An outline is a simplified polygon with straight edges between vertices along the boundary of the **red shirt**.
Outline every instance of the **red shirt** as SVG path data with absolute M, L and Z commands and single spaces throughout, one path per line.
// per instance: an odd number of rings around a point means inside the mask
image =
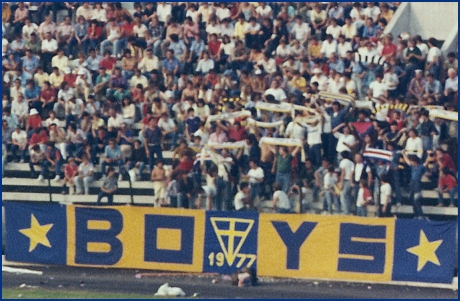
M 76 165 L 66 164 L 65 169 L 65 176 L 68 178 L 73 178 L 76 174 L 78 170 L 78 166 Z
M 188 158 L 185 158 L 181 160 L 179 165 L 179 169 L 184 171 L 189 172 L 192 170 L 193 166 L 193 160 L 192 160 Z
M 101 61 L 100 63 L 100 67 L 104 67 L 107 70 L 112 70 L 114 66 L 115 66 L 117 61 L 116 60 L 114 57 L 109 57 L 108 59 L 104 57 Z
M 102 28 L 98 26 L 97 25 L 94 29 L 90 26 L 88 29 L 88 35 L 89 39 L 99 39 L 102 34 Z M 94 30 L 94 36 L 92 35 L 93 33 Z
M 233 139 L 236 141 L 240 141 L 244 139 L 245 137 L 246 128 L 242 127 L 238 130 L 234 129 L 235 128 L 230 128 L 228 131 L 228 135 L 229 139 Z
M 439 188 L 448 190 L 452 190 L 454 188 L 458 185 L 456 180 L 452 175 L 448 174 L 449 175 L 445 175 L 439 179 Z
M 133 28 L 134 24 L 132 23 L 123 23 L 120 27 L 121 32 L 124 37 L 128 37 L 132 35 L 133 33 Z M 124 31 L 124 35 L 123 33 Z
M 76 81 L 77 76 L 75 74 L 69 73 L 71 74 L 65 74 L 63 78 L 63 81 L 66 81 L 69 85 L 69 86 L 73 87 Z
M 389 55 L 387 54 L 392 54 L 392 56 L 396 56 L 395 55 L 397 51 L 397 46 L 395 44 L 391 43 L 390 45 L 387 45 L 383 47 L 382 52 L 382 56 Z M 386 60 L 389 61 L 389 59 Z
M 44 144 L 48 142 L 48 137 L 46 131 L 43 131 L 42 134 L 38 135 L 40 134 L 34 133 L 31 137 L 31 138 L 29 142 L 30 145 L 42 143 Z
M 208 48 L 211 55 L 217 55 L 221 44 L 222 43 L 218 41 L 212 42 L 214 41 L 210 41 L 208 44 Z
M 456 168 L 452 158 L 449 154 L 445 153 L 443 156 L 442 161 L 442 165 L 450 170 L 455 173 L 456 173 Z
M 35 129 L 42 126 L 42 119 L 40 115 L 36 114 L 37 115 L 30 115 L 27 120 L 27 124 L 29 125 L 31 129 Z
M 53 98 L 51 97 L 55 97 L 56 95 L 55 89 L 51 88 L 44 90 L 42 90 L 41 94 L 41 98 L 45 99 L 47 103 Z

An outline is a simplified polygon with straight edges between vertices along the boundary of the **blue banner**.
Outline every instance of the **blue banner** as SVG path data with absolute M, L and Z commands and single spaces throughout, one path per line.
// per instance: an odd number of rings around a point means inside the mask
M 398 219 L 395 223 L 395 241 L 392 280 L 397 281 L 427 282 L 440 283 L 452 283 L 454 272 L 455 236 L 457 224 L 454 222 L 437 222 L 421 220 Z
M 66 206 L 54 203 L 5 202 L 6 235 L 5 256 L 6 260 L 21 262 L 30 262 L 50 264 L 60 264 L 65 265 L 67 261 L 66 255 L 67 247 L 67 229 Z
M 230 274 L 244 267 L 256 268 L 258 229 L 258 218 L 259 214 L 256 212 L 230 212 L 210 211 L 206 213 L 206 218 L 204 246 L 203 269 L 204 272 L 214 272 L 224 274 Z

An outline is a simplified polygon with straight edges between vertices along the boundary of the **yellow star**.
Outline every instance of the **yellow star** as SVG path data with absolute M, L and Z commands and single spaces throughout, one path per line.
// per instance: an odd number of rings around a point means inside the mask
M 407 249 L 408 252 L 418 256 L 418 261 L 417 272 L 421 271 L 428 261 L 440 266 L 439 260 L 436 254 L 436 251 L 441 244 L 442 244 L 443 240 L 440 240 L 429 242 L 423 230 L 420 230 L 420 236 L 419 245 Z
M 32 213 L 31 218 L 31 227 L 26 229 L 19 230 L 19 233 L 20 232 L 29 238 L 30 240 L 29 252 L 31 252 L 35 249 L 38 244 L 41 244 L 47 247 L 51 248 L 51 245 L 47 237 L 47 234 L 51 228 L 52 228 L 53 224 L 41 225 L 39 223 L 35 216 Z

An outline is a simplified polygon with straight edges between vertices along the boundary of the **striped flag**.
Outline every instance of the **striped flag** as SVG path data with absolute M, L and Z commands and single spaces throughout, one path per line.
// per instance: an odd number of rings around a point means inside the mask
M 368 148 L 364 150 L 363 157 L 371 159 L 375 159 L 387 161 L 389 162 L 392 161 L 392 153 L 393 152 L 384 150 L 373 148 Z

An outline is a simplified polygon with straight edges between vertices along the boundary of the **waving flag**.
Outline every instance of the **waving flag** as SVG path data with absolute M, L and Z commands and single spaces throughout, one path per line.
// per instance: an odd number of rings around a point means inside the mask
M 374 159 L 382 160 L 390 162 L 392 159 L 392 153 L 393 152 L 384 150 L 373 148 L 368 148 L 364 150 L 363 157 L 367 158 Z

